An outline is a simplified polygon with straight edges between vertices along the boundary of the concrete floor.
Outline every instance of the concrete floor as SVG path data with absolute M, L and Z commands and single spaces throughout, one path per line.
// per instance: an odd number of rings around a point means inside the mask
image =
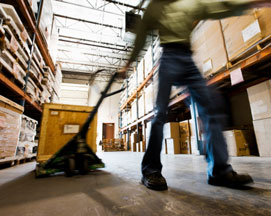
M 117 153 L 102 153 L 98 154 L 106 164 L 106 168 L 88 175 L 69 178 L 58 176 L 35 180 L 33 171 L 35 167 L 34 162 L 0 170 L 0 216 L 7 216 L 19 215 L 26 216 L 54 215 L 61 216 L 78 216 L 129 215 L 147 216 L 154 215 L 165 216 L 184 215 L 188 216 L 201 215 L 239 215 L 258 215 L 271 215 L 271 158 L 246 157 L 230 159 L 234 167 L 239 172 L 249 172 L 255 180 L 255 184 L 245 190 L 236 190 L 219 187 L 210 186 L 206 184 L 206 164 L 203 157 L 183 155 L 162 155 L 164 167 L 163 173 L 168 182 L 169 190 L 162 192 L 151 191 L 140 184 L 140 164 L 143 153 L 121 152 Z

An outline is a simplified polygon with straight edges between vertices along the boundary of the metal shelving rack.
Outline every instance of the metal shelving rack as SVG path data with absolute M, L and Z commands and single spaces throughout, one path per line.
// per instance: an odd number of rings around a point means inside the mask
M 254 72 L 255 67 L 266 67 L 271 66 L 271 44 L 249 56 L 241 60 L 229 68 L 222 71 L 216 74 L 211 77 L 207 78 L 207 85 L 220 85 L 236 92 L 243 90 L 258 83 L 262 82 L 271 78 L 271 74 L 259 74 Z M 237 69 L 241 70 L 244 76 L 247 74 L 253 72 L 254 78 L 245 81 L 241 83 L 236 86 L 231 86 L 231 73 Z M 158 68 L 157 64 L 153 69 L 151 73 L 146 77 L 144 81 L 136 90 L 133 95 L 131 95 L 120 108 L 121 111 L 128 105 L 134 101 L 138 92 L 142 90 L 146 84 L 152 78 L 154 71 Z M 154 117 L 154 112 L 152 112 L 132 123 L 120 129 L 122 133 L 130 128 L 135 127 L 138 123 L 146 121 Z M 190 96 L 188 93 L 181 93 L 171 100 L 169 104 L 169 109 L 181 103 Z M 223 88 L 218 86 L 217 88 Z

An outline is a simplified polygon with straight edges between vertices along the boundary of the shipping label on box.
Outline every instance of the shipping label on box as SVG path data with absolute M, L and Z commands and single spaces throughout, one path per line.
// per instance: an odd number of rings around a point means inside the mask
M 230 73 L 231 82 L 232 86 L 240 83 L 244 81 L 244 79 L 241 68 L 239 68 L 235 70 Z
M 212 59 L 210 59 L 206 61 L 203 63 L 203 70 L 202 68 L 203 72 L 204 73 L 208 73 L 206 72 L 212 71 L 213 68 Z
M 245 43 L 252 39 L 258 35 L 262 33 L 261 32 L 260 26 L 258 20 L 254 20 L 256 21 L 254 22 L 244 29 L 242 32 L 243 39 Z

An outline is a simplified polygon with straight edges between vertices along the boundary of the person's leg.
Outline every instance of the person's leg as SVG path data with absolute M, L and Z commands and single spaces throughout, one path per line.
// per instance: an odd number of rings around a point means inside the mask
M 156 99 L 155 112 L 155 116 L 152 122 L 151 126 L 150 137 L 147 141 L 148 143 L 146 151 L 143 158 L 141 166 L 142 170 L 142 176 L 143 174 L 142 182 L 145 186 L 151 189 L 158 190 L 163 190 L 167 189 L 166 181 L 161 174 L 162 169 L 161 158 L 160 156 L 161 154 L 163 135 L 163 127 L 166 120 L 169 99 L 171 88 L 171 83 L 170 79 L 168 79 L 167 75 L 167 71 L 169 70 L 167 62 L 167 54 L 164 53 L 161 59 L 159 70 L 159 78 L 158 91 Z
M 222 122 L 219 122 L 221 112 L 217 109 L 221 107 L 220 104 L 216 104 L 215 101 L 216 93 L 209 88 L 194 63 L 191 56 L 188 55 L 183 58 L 186 73 L 184 79 L 185 84 L 187 85 L 192 98 L 197 103 L 199 114 L 204 126 L 204 130 L 206 141 L 206 159 L 208 163 L 208 184 L 227 186 L 234 186 L 243 185 L 252 182 L 251 176 L 246 175 L 239 175 L 234 172 L 230 164 L 228 164 L 228 157 L 227 145 L 222 132 Z

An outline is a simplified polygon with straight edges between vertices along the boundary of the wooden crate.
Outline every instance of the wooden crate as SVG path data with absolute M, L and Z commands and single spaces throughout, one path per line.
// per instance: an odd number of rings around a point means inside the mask
M 75 135 L 85 122 L 90 113 L 93 109 L 93 107 L 81 106 L 70 105 L 58 104 L 43 104 L 43 114 L 42 118 L 40 136 L 38 148 L 37 159 L 38 162 L 46 161 L 47 160 L 62 147 Z M 97 129 L 97 117 L 96 115 L 93 121 L 90 126 L 87 136 L 87 143 L 91 148 L 95 153 L 97 149 L 96 143 Z
M 14 157 L 16 153 L 16 149 L 18 144 L 21 123 L 21 115 L 23 112 L 23 107 L 19 105 L 0 95 L 0 159 L 6 158 L 9 157 Z

